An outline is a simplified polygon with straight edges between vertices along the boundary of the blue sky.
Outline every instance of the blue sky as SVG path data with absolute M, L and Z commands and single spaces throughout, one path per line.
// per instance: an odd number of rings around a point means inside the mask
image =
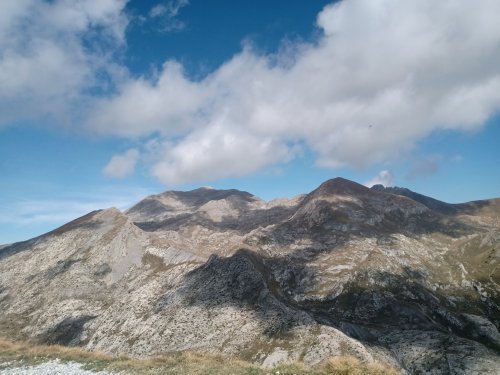
M 452 203 L 500 196 L 500 66 L 500 27 L 495 16 L 500 10 L 500 3 L 373 0 L 313 1 L 215 1 L 189 0 L 166 1 L 112 0 L 67 1 L 17 0 L 0 3 L 0 244 L 37 236 L 91 210 L 113 206 L 125 209 L 145 196 L 170 189 L 183 190 L 205 185 L 246 190 L 266 199 L 308 192 L 330 177 L 341 176 L 369 185 L 378 182 L 405 187 Z

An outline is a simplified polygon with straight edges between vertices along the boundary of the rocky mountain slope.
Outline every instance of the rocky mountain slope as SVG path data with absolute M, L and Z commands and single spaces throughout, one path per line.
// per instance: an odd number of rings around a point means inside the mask
M 354 355 L 366 361 L 381 360 L 411 373 L 460 374 L 500 374 L 500 198 L 453 206 L 400 188 L 367 187 L 339 178 L 327 181 L 307 195 L 267 202 L 243 191 L 203 188 L 187 192 L 168 192 L 146 198 L 125 212 L 109 209 L 93 212 L 40 237 L 0 248 L 0 335 L 39 342 L 81 346 L 93 350 L 142 356 L 192 349 L 227 354 L 269 366 L 285 360 L 300 360 L 313 365 L 332 355 Z

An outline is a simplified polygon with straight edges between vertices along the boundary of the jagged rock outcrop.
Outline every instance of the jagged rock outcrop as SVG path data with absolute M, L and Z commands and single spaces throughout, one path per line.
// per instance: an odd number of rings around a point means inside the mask
M 11 338 L 83 346 L 88 349 L 141 356 L 190 349 L 225 353 L 271 366 L 277 361 L 300 359 L 312 365 L 331 355 L 352 354 L 366 360 L 381 359 L 411 373 L 460 374 L 498 374 L 500 347 L 500 264 L 500 199 L 452 205 L 399 188 L 365 187 L 342 178 L 327 181 L 311 193 L 290 199 L 266 202 L 244 191 L 203 188 L 187 192 L 168 192 L 146 198 L 125 213 L 112 209 L 93 212 L 40 237 L 0 248 L 0 334 Z

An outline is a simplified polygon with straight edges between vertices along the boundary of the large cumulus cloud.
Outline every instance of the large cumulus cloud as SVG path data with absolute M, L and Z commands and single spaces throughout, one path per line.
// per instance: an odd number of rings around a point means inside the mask
M 148 160 L 152 174 L 167 184 L 242 175 L 292 160 L 303 146 L 314 154 L 318 165 L 332 168 L 344 166 L 361 167 L 390 159 L 411 148 L 418 141 L 441 129 L 466 130 L 479 128 L 500 109 L 500 22 L 500 2 L 495 0 L 469 1 L 441 0 L 344 0 L 325 7 L 316 18 L 320 36 L 312 42 L 292 43 L 273 55 L 261 55 L 249 45 L 202 80 L 192 80 L 186 76 L 180 63 L 168 60 L 156 75 L 133 78 L 129 76 L 113 82 L 117 89 L 114 94 L 91 99 L 84 123 L 87 130 L 103 135 L 129 138 L 136 141 L 143 154 L 140 160 Z M 78 47 L 82 41 L 70 37 L 73 54 L 62 48 L 54 65 L 48 64 L 47 81 L 60 66 L 72 66 L 66 86 L 53 88 L 53 105 L 72 87 L 79 88 L 95 70 L 95 61 L 87 63 L 88 55 Z M 93 17 L 90 12 L 73 24 L 85 29 L 99 21 L 108 28 L 117 45 L 123 28 L 115 27 L 123 17 L 119 1 L 106 0 L 116 8 L 110 17 Z M 41 52 L 34 52 L 34 58 L 43 61 L 43 51 L 60 46 L 40 43 Z M 0 65 L 8 61 L 3 54 Z M 40 98 L 35 89 L 33 98 Z
M 154 133 L 162 139 L 170 139 L 153 169 L 156 176 L 167 183 L 230 176 L 254 171 L 276 163 L 288 161 L 294 155 L 290 148 L 297 143 L 305 144 L 316 154 L 317 164 L 328 167 L 364 166 L 394 157 L 437 129 L 471 129 L 479 127 L 500 108 L 500 25 L 496 15 L 500 14 L 500 3 L 496 1 L 467 2 L 423 0 L 415 1 L 377 0 L 345 0 L 325 8 L 318 16 L 317 23 L 323 34 L 315 43 L 294 45 L 273 56 L 259 55 L 248 46 L 203 80 L 194 82 L 188 79 L 178 63 L 169 60 L 155 80 L 149 81 L 143 79 L 127 82 L 118 95 L 100 103 L 89 123 L 97 132 L 133 137 L 147 136 Z
M 107 76 L 116 82 L 123 69 L 112 60 L 113 51 L 125 45 L 125 30 L 128 20 L 124 12 L 126 0 L 68 0 L 62 1 L 17 0 L 13 1 L 2 1 L 0 5 L 0 127 L 25 120 L 34 120 L 38 122 L 55 122 L 66 125 L 73 124 L 88 96 L 89 91 L 103 90 L 106 83 L 101 77 Z

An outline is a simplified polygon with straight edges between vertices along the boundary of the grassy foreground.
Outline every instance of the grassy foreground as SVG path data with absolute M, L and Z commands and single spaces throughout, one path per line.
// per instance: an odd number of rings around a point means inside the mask
M 88 352 L 78 348 L 72 348 L 55 345 L 33 345 L 26 343 L 14 342 L 0 338 L 0 370 L 4 362 L 26 365 L 34 365 L 50 360 L 73 361 L 83 364 L 83 368 L 89 370 L 104 370 L 134 375 L 158 374 L 213 375 L 326 375 L 398 375 L 397 371 L 385 365 L 378 363 L 364 364 L 352 356 L 334 357 L 313 369 L 307 368 L 300 363 L 292 363 L 280 365 L 272 369 L 265 369 L 243 361 L 226 359 L 221 356 L 194 352 L 185 352 L 144 359 L 137 359 L 124 356 L 117 357 L 95 352 Z

